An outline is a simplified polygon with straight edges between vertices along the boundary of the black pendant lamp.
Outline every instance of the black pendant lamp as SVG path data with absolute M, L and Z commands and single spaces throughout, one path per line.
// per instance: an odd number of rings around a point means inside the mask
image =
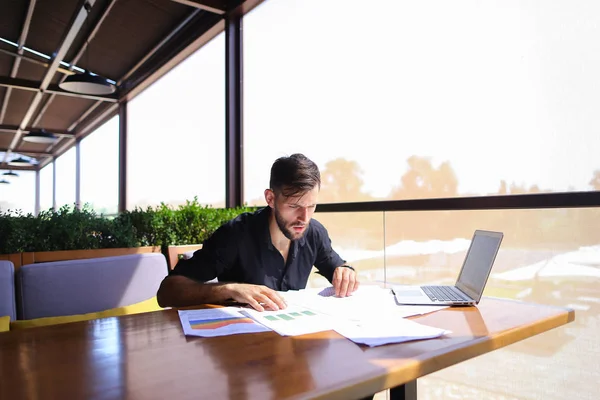
M 17 178 L 19 175 L 11 170 L 8 172 L 3 173 L 4 178 L 5 177 L 12 178 Z
M 98 95 L 106 95 L 114 93 L 116 91 L 116 87 L 105 79 L 97 75 L 93 75 L 86 71 L 85 73 L 79 74 L 74 74 L 67 77 L 63 82 L 59 84 L 60 88 L 67 91 L 81 94 Z
M 60 82 L 58 86 L 63 90 L 79 94 L 96 95 L 108 95 L 114 93 L 117 87 L 106 79 L 94 74 L 90 73 L 89 56 L 90 49 L 88 36 L 86 40 L 85 54 L 86 52 L 86 64 L 87 70 L 83 73 L 77 73 L 70 75 L 62 82 Z M 85 1 L 84 7 L 88 15 L 88 19 L 92 7 L 89 2 Z
M 23 137 L 23 140 L 29 142 L 33 143 L 48 144 L 52 144 L 58 139 L 57 136 L 52 133 L 45 130 L 46 129 L 40 129 L 42 130 L 37 130 L 29 132 L 28 134 Z
M 8 164 L 11 166 L 17 166 L 24 167 L 31 166 L 32 164 L 30 161 L 22 157 L 18 157 L 18 158 L 11 160 Z

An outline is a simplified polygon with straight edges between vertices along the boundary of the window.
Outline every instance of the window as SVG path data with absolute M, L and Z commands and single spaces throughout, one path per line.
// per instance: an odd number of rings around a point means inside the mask
M 224 35 L 220 34 L 154 84 L 128 103 L 128 201 L 127 208 L 153 206 L 162 202 L 175 206 L 197 197 L 200 203 L 216 206 L 225 206 L 225 122 Z
M 600 188 L 600 138 L 598 131 L 600 68 L 600 3 L 595 1 L 563 2 L 504 1 L 500 2 L 445 1 L 403 2 L 393 0 L 365 2 L 354 0 L 267 0 L 244 18 L 244 165 L 245 201 L 253 204 L 264 203 L 262 192 L 268 185 L 269 167 L 277 157 L 301 151 L 318 164 L 324 177 L 320 202 L 331 202 L 481 195 L 552 191 L 583 191 Z
M 51 163 L 40 170 L 40 211 L 47 211 L 53 207 L 53 164 Z
M 35 209 L 35 172 L 29 171 L 12 171 L 20 176 L 16 177 L 10 177 L 3 174 L 10 171 L 1 171 L 0 178 L 11 182 L 8 184 L 0 184 L 0 211 L 5 212 L 9 210 L 14 211 L 20 210 L 23 214 L 34 213 Z
M 118 213 L 119 181 L 119 117 L 115 116 L 81 141 L 80 146 L 81 153 L 80 158 L 81 174 L 80 178 L 81 190 L 80 197 L 82 204 L 89 204 L 96 212 L 104 214 L 114 214 Z
M 76 197 L 76 158 L 76 148 L 73 147 L 56 159 L 56 208 L 58 209 L 65 205 L 69 205 L 72 209 L 75 205 Z

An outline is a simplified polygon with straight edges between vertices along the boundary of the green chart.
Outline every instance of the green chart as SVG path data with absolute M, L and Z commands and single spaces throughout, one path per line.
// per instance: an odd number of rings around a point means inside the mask
M 282 320 L 287 321 L 292 321 L 297 319 L 301 317 L 310 316 L 314 316 L 317 314 L 311 311 L 306 310 L 304 311 L 299 312 L 281 313 L 281 314 L 265 316 L 266 319 L 270 321 L 278 321 Z

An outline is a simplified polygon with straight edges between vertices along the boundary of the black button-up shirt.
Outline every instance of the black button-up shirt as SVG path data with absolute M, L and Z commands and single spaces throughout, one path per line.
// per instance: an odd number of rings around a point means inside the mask
M 171 274 L 186 276 L 195 280 L 205 282 L 217 278 L 221 282 L 232 282 L 264 285 L 278 291 L 305 289 L 313 264 L 320 273 L 331 282 L 335 268 L 345 263 L 333 249 L 326 228 L 313 218 L 303 236 L 291 243 L 286 263 L 281 254 L 272 244 L 269 227 L 270 206 L 251 213 L 243 213 L 220 227 L 211 237 L 204 241 L 202 249 L 195 252 L 192 258 L 178 262 Z

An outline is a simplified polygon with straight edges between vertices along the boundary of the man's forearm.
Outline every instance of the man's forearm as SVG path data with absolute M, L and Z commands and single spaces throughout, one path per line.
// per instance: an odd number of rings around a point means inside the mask
M 210 303 L 220 303 L 229 300 L 231 297 L 227 284 L 219 283 L 204 283 L 198 282 L 184 276 L 173 275 L 164 279 L 161 284 L 157 294 L 157 298 L 158 302 L 161 307 L 182 307 Z

